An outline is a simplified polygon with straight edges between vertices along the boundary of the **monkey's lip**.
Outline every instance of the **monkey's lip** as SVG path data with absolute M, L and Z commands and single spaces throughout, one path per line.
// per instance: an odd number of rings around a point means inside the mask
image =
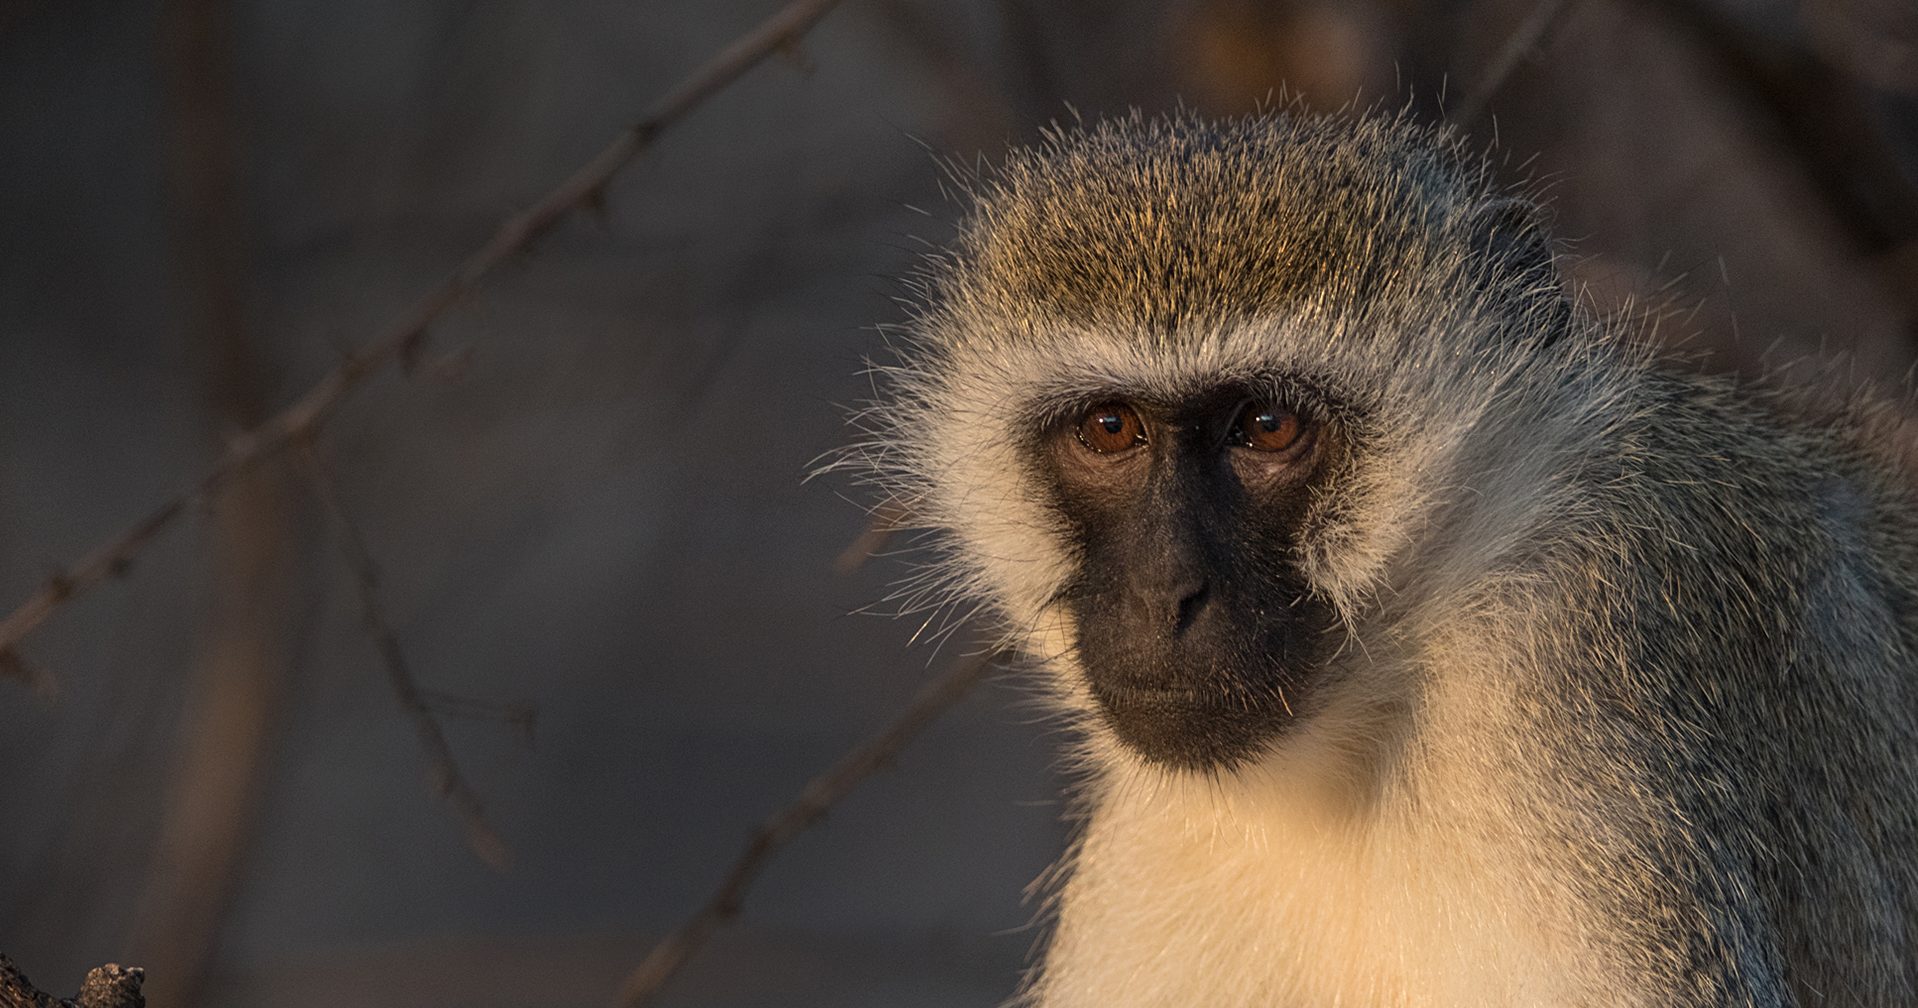
M 1148 761 L 1176 770 L 1207 771 L 1232 768 L 1249 762 L 1294 721 L 1289 707 L 1281 696 L 1204 686 L 1153 684 L 1095 679 L 1089 684 L 1105 724 L 1117 739 Z
M 1091 691 L 1098 701 L 1113 710 L 1162 710 L 1240 712 L 1255 709 L 1248 697 L 1200 687 L 1124 684 L 1093 681 Z

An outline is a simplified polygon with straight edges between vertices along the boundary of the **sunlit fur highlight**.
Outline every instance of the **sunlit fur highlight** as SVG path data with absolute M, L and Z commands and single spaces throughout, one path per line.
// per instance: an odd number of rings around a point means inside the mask
M 1884 413 L 1854 404 L 1816 414 L 1782 396 L 1663 371 L 1614 327 L 1568 306 L 1551 275 L 1525 268 L 1545 245 L 1534 210 L 1510 199 L 1452 139 L 1392 117 L 1343 121 L 1280 113 L 1221 123 L 1137 116 L 1059 132 L 964 185 L 971 205 L 956 239 L 914 282 L 916 305 L 850 462 L 934 535 L 907 601 L 926 608 L 986 606 L 1011 643 L 1035 657 L 1074 736 L 1082 830 L 1048 900 L 1058 920 L 1024 1000 L 1044 1008 L 1198 1005 L 1740 1005 L 1913 1003 L 1918 904 L 1913 667 L 1918 537 Z M 1312 708 L 1262 759 L 1229 773 L 1176 773 L 1145 764 L 1112 738 L 1088 695 L 1059 596 L 1077 562 L 1025 451 L 1037 416 L 1088 394 L 1197 392 L 1225 380 L 1329 397 L 1348 457 L 1311 506 L 1294 560 L 1335 613 L 1339 643 Z

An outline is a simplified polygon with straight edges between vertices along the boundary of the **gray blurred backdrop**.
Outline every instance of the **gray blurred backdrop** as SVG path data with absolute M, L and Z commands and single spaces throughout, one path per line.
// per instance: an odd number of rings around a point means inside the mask
M 1594 310 L 1642 315 L 1691 366 L 1901 389 L 1916 350 L 1918 7 L 1905 0 L 1153 0 L 847 0 L 814 33 L 693 113 L 612 185 L 602 214 L 571 217 L 436 326 L 415 367 L 377 376 L 330 423 L 318 447 L 379 566 L 388 618 L 512 860 L 486 866 L 426 781 L 429 765 L 367 633 L 336 531 L 292 457 L 261 466 L 155 543 L 122 578 L 62 609 L 22 650 L 60 686 L 52 697 L 0 679 L 0 947 L 42 986 L 64 993 L 108 959 L 144 964 L 155 1005 L 605 1005 L 648 946 L 701 903 L 756 824 L 896 711 L 967 643 L 907 646 L 917 622 L 864 614 L 909 567 L 896 557 L 834 571 L 876 501 L 842 478 L 801 482 L 812 460 L 849 440 L 844 411 L 870 391 L 858 373 L 922 240 L 939 241 L 951 216 L 931 154 L 990 159 L 1060 117 L 1185 106 L 1234 115 L 1291 95 L 1320 110 L 1381 104 L 1435 121 L 1478 103 L 1467 136 L 1551 200 L 1569 250 L 1563 266 Z M 543 4 L 441 0 L 0 0 L 0 606 L 8 606 L 201 473 L 229 439 L 283 407 L 713 51 L 778 8 L 772 0 L 580 0 Z M 986 685 L 771 864 L 738 920 L 667 992 L 671 1005 L 991 1005 L 1010 994 L 1037 934 L 1026 889 L 1064 846 L 1052 737 L 1017 680 Z

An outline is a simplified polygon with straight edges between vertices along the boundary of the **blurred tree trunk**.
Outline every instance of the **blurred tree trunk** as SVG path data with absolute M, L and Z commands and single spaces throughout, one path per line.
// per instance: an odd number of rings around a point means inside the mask
M 176 754 L 151 872 L 130 945 L 151 978 L 149 992 L 155 1003 L 177 1008 L 194 1003 L 200 994 L 253 837 L 261 797 L 284 718 L 290 659 L 291 602 L 298 559 L 289 489 L 278 465 L 267 464 L 232 481 L 209 506 L 207 600 L 174 749 Z M 169 123 L 168 180 L 183 320 L 202 366 L 204 395 L 217 437 L 250 428 L 265 416 L 265 380 L 246 319 L 250 278 L 238 174 L 231 9 L 227 0 L 168 0 L 162 20 L 159 62 L 167 86 Z

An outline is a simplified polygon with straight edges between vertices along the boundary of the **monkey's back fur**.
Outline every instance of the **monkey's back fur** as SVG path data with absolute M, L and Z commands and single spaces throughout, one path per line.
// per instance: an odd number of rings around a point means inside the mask
M 943 536 L 930 583 L 997 613 L 1009 638 L 1035 656 L 1080 737 L 1082 834 L 1059 874 L 1054 935 L 1027 997 L 1044 1008 L 1197 1005 L 1915 1005 L 1918 992 L 1918 517 L 1892 411 L 1858 401 L 1831 405 L 1668 369 L 1561 292 L 1535 212 L 1496 189 L 1484 165 L 1444 137 L 1394 118 L 1346 121 L 1273 114 L 1226 123 L 1135 117 L 1057 133 L 969 186 L 974 204 L 949 252 L 932 260 L 919 288 L 924 297 L 861 456 L 871 473 Z M 1325 687 L 1286 736 L 1250 765 L 1210 774 L 1175 772 L 1140 761 L 1101 724 L 1058 601 L 1078 560 L 1030 460 L 1033 425 L 1062 397 L 1139 389 L 1167 394 L 1245 377 L 1308 388 L 1333 403 L 1341 453 L 1304 519 L 1295 562 L 1338 619 Z

